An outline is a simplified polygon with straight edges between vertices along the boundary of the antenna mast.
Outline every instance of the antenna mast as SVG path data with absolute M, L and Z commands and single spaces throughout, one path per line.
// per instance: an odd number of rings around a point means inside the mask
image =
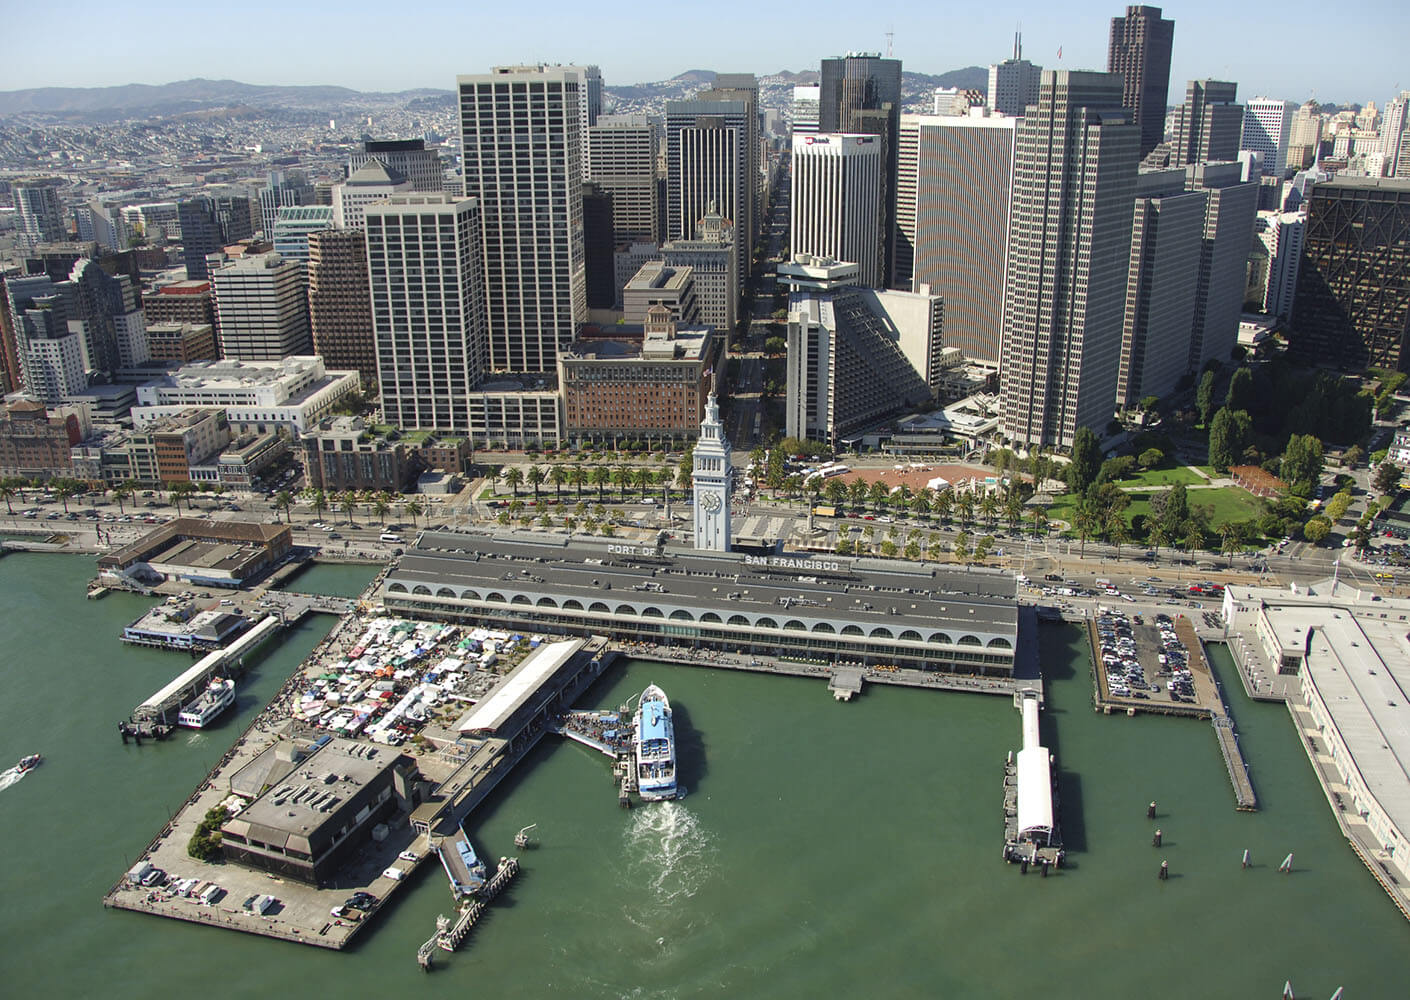
M 887 40 L 886 54 L 888 58 L 893 58 L 894 25 L 888 25 L 888 30 L 884 33 Z

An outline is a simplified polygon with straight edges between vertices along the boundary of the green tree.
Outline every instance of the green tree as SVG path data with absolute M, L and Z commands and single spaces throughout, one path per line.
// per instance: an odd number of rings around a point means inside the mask
M 386 516 L 392 509 L 386 494 L 380 494 L 373 500 L 372 507 L 372 511 L 378 518 L 380 524 L 384 524 Z
M 1196 396 L 1196 405 L 1202 425 L 1208 426 L 1214 410 L 1215 374 L 1213 370 L 1206 370 L 1201 377 L 1198 386 Z
M 1148 413 L 1156 411 L 1159 406 L 1159 398 L 1154 395 L 1149 395 L 1142 398 L 1139 404 L 1142 411 Z
M 574 464 L 569 471 L 568 476 L 568 481 L 575 489 L 577 497 L 581 498 L 583 486 L 587 484 L 589 480 L 588 471 L 582 466 L 578 464 Z
M 536 502 L 540 495 L 540 486 L 545 480 L 545 475 L 543 469 L 535 464 L 531 464 L 528 468 L 525 474 L 525 480 L 533 489 Z
M 562 487 L 569 479 L 569 474 L 565 467 L 560 464 L 554 464 L 550 469 L 548 475 L 548 479 L 554 487 L 556 496 L 561 497 Z
M 1321 545 L 1330 534 L 1331 524 L 1327 518 L 1319 515 L 1310 519 L 1303 525 L 1302 532 L 1304 538 L 1309 542 L 1315 545 Z
M 968 527 L 972 521 L 975 507 L 974 494 L 968 490 L 955 495 L 953 505 L 957 516 L 962 527 Z
M 418 516 L 423 513 L 424 508 L 421 502 L 415 498 L 410 498 L 405 505 L 405 512 L 413 519 L 413 526 L 415 529 Z
M 1209 429 L 1208 444 L 1208 463 L 1219 471 L 1226 471 L 1239 461 L 1251 431 L 1251 421 L 1247 412 L 1223 407 L 1215 414 Z
M 511 488 L 516 498 L 519 485 L 523 482 L 524 475 L 523 470 L 516 466 L 508 466 L 503 470 L 502 477 Z
M 64 508 L 65 513 L 69 513 L 68 500 L 82 492 L 82 484 L 73 479 L 60 477 L 50 481 L 49 486 L 61 501 Z
M 1151 500 L 1151 506 L 1154 519 L 1159 520 L 1164 530 L 1164 536 L 1167 542 L 1177 537 L 1185 521 L 1189 516 L 1188 494 L 1184 484 L 1177 484 L 1162 492 L 1154 495 Z
M 126 480 L 113 487 L 112 492 L 114 499 L 117 503 L 121 514 L 125 514 L 124 501 L 132 497 L 135 492 L 136 483 L 131 480 Z
M 1087 489 L 1095 482 L 1099 473 L 1102 460 L 1100 445 L 1095 433 L 1090 427 L 1078 427 L 1074 437 L 1071 460 L 1067 473 L 1067 482 L 1070 490 L 1079 495 L 1086 493 Z
M 1388 461 L 1378 466 L 1374 474 L 1373 484 L 1379 493 L 1388 494 L 1397 488 L 1402 476 L 1402 470 L 1394 464 Z
M 1080 543 L 1079 558 L 1085 557 L 1085 544 L 1100 528 L 1102 523 L 1100 515 L 1095 503 L 1090 499 L 1085 498 L 1078 502 L 1073 514 L 1073 527 L 1079 537 Z
M 595 486 L 598 492 L 599 505 L 605 498 L 604 493 L 605 487 L 612 481 L 612 471 L 610 467 L 604 464 L 598 464 L 593 466 L 590 472 L 591 485 Z
M 613 468 L 611 473 L 612 483 L 618 487 L 622 501 L 625 502 L 627 489 L 631 487 L 635 481 L 633 470 L 629 467 L 620 465 Z
M 891 539 L 885 539 L 880 546 L 880 553 L 887 558 L 894 558 L 897 552 L 897 546 Z
M 943 523 L 949 523 L 954 507 L 954 492 L 949 489 L 944 489 L 936 494 L 932 502 L 932 509 L 935 515 L 939 517 Z
M 1290 492 L 1304 498 L 1311 496 L 1323 471 L 1323 447 L 1320 439 L 1311 434 L 1295 434 L 1290 436 L 1280 463 L 1280 474 L 1282 479 L 1289 484 Z
M 999 500 L 993 491 L 986 490 L 981 498 L 979 506 L 980 513 L 990 528 L 994 526 L 999 508 Z
M 848 486 L 848 498 L 850 503 L 855 507 L 860 508 L 865 504 L 869 491 L 866 482 L 860 478 L 854 478 Z
M 185 499 L 188 503 L 188 514 L 189 512 L 189 496 L 196 491 L 195 485 L 188 481 L 171 482 L 167 487 L 167 492 L 179 516 L 181 502 Z
M 323 489 L 317 488 L 309 488 L 304 491 L 306 497 L 309 501 L 315 512 L 316 516 L 321 520 L 323 511 L 327 509 L 328 503 L 327 495 Z
M 1138 464 L 1144 469 L 1152 469 L 1157 468 L 1165 462 L 1165 454 L 1158 448 L 1152 447 L 1142 451 L 1138 458 Z
M 880 513 L 890 496 L 890 489 L 884 482 L 877 480 L 871 484 L 868 490 L 868 496 L 874 513 Z
M 921 546 L 917 541 L 911 540 L 906 543 L 904 550 L 904 555 L 906 559 L 913 561 L 918 561 L 921 556 Z
M 766 339 L 764 345 L 764 353 L 772 357 L 782 356 L 787 350 L 787 344 L 784 338 L 777 336 L 773 336 Z
M 11 478 L 0 482 L 0 498 L 3 498 L 6 504 L 8 513 L 13 516 L 12 500 L 18 493 L 18 489 Z M 119 490 L 114 489 L 115 499 Z M 119 504 L 121 509 L 121 500 L 119 497 Z
M 282 510 L 286 521 L 291 523 L 290 511 L 294 503 L 294 496 L 287 490 L 280 490 L 276 495 L 274 499 L 274 503 L 276 510 Z
M 345 491 L 338 495 L 338 507 L 347 515 L 349 527 L 353 524 L 353 512 L 355 511 L 358 501 L 356 494 L 351 491 Z
M 1248 411 L 1253 404 L 1253 377 L 1249 368 L 1241 367 L 1234 372 L 1230 381 L 1226 395 L 1225 408 L 1234 411 Z

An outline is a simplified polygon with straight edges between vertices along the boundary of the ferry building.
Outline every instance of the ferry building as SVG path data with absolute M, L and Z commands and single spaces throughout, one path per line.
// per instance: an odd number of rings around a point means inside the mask
M 525 533 L 428 530 L 388 573 L 381 594 L 389 611 L 442 620 L 494 623 L 496 627 L 566 635 L 606 634 L 613 638 L 834 663 L 900 667 L 998 677 L 1012 677 L 1018 628 L 1015 580 L 1008 572 L 895 560 L 771 552 L 705 551 L 667 545 Z

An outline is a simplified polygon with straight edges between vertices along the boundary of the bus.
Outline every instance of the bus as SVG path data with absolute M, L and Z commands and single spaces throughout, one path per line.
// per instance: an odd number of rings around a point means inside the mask
M 400 543 L 403 541 L 400 535 L 389 532 L 385 532 L 380 535 L 380 541 L 386 543 Z

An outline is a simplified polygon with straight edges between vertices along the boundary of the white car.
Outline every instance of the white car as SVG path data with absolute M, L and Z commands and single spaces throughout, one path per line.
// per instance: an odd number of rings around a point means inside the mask
M 408 850 L 404 850 L 397 855 L 399 859 L 411 862 L 415 862 L 419 860 L 419 856 L 414 851 Z
M 406 873 L 402 870 L 393 866 L 386 869 L 382 874 L 383 877 L 388 878 L 394 881 L 399 881 L 403 879 Z

